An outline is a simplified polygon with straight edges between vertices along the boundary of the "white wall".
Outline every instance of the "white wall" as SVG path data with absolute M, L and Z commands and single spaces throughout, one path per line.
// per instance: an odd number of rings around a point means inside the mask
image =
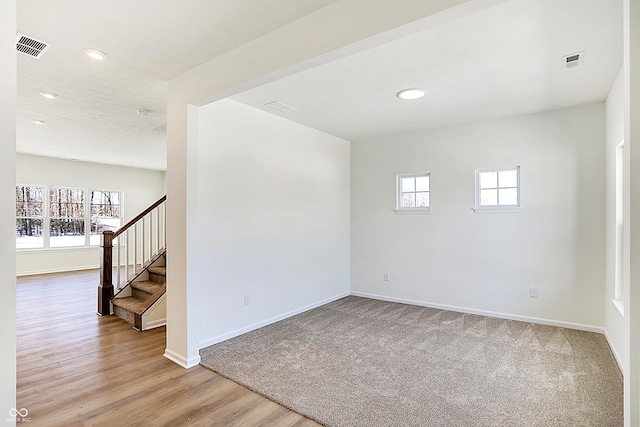
M 624 366 L 624 319 L 612 301 L 615 295 L 615 274 L 616 232 L 616 155 L 617 147 L 624 138 L 624 84 L 622 67 L 613 85 L 606 102 L 606 244 L 606 289 L 604 302 L 605 316 L 605 333 L 620 367 Z
M 0 270 L 0 298 L 2 305 L 0 312 L 0 341 L 2 350 L 0 355 L 0 420 L 7 425 L 15 425 L 15 422 L 3 421 L 9 414 L 9 410 L 16 407 L 16 295 L 15 266 L 12 260 L 15 253 L 15 174 L 16 108 L 16 77 L 17 61 L 15 49 L 16 19 L 16 2 L 12 0 L 0 2 L 0 173 L 0 243 L 0 258 L 2 262 Z
M 16 166 L 16 180 L 18 184 L 71 187 L 101 190 L 122 191 L 122 201 L 123 225 L 165 194 L 165 172 L 106 165 L 18 154 Z M 17 275 L 35 274 L 91 268 L 98 268 L 100 262 L 98 246 L 89 248 L 63 248 L 17 251 L 16 256 Z
M 565 110 L 426 131 L 352 143 L 351 256 L 351 290 L 356 293 L 483 312 L 598 329 L 604 325 L 604 143 L 605 137 L 604 104 L 595 104 Z M 475 214 L 471 209 L 474 205 L 475 168 L 508 166 L 521 165 L 521 212 L 514 214 Z M 393 210 L 395 203 L 395 175 L 416 172 L 430 172 L 432 181 L 432 213 L 428 215 L 396 215 Z M 529 287 L 539 287 L 539 299 L 529 298 Z M 383 281 L 383 272 L 389 272 L 391 281 Z
M 349 294 L 349 180 L 350 166 L 349 142 L 230 100 L 222 100 L 199 108 L 197 183 L 197 225 L 189 224 L 189 238 L 193 245 L 189 257 L 195 257 L 190 276 L 197 286 L 200 347 L 204 346 Z M 244 305 L 244 294 L 250 295 L 250 305 Z

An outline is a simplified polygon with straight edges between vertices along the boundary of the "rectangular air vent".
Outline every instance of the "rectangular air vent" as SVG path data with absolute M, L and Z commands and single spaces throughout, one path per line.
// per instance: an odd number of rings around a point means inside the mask
M 51 45 L 26 35 L 19 33 L 17 35 L 17 42 L 16 47 L 17 51 L 21 52 L 29 56 L 39 59 L 46 51 Z
M 288 105 L 278 101 L 273 101 L 263 105 L 265 105 L 265 106 L 280 112 L 285 113 L 289 113 L 299 111 L 299 109 L 295 107 Z
M 562 57 L 562 69 L 569 69 L 574 68 L 582 64 L 584 59 L 584 52 L 579 52 L 573 54 L 567 55 Z

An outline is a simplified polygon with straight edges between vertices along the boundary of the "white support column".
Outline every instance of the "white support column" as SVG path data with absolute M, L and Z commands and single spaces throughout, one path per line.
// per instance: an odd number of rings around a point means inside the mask
M 196 201 L 188 196 L 197 190 L 197 183 L 193 178 L 197 173 L 193 159 L 197 152 L 197 137 L 191 133 L 191 126 L 197 126 L 197 108 L 180 101 L 171 102 L 171 98 L 168 105 L 168 116 L 173 118 L 172 126 L 168 128 L 168 148 L 166 220 L 167 236 L 167 332 L 165 357 L 186 368 L 191 368 L 200 362 L 198 350 L 196 280 L 197 268 L 193 266 L 196 258 L 189 256 L 190 233 L 194 233 L 194 222 L 197 218 Z M 173 139 L 184 142 L 180 144 L 170 144 Z M 177 111 L 172 108 L 177 105 Z
M 0 312 L 0 339 L 2 351 L 0 353 L 0 415 L 0 420 L 10 416 L 9 411 L 16 406 L 16 331 L 15 326 L 16 318 L 15 243 L 15 211 L 16 153 L 16 74 L 17 62 L 15 45 L 16 41 L 16 0 L 2 0 L 0 4 L 0 172 L 0 242 L 0 257 L 3 261 L 0 271 L 0 299 L 4 302 Z M 16 423 L 7 422 L 6 426 Z
M 624 386 L 625 412 L 625 426 L 640 426 L 640 0 L 624 0 L 624 75 L 625 97 L 625 143 L 628 147 L 629 158 L 628 165 L 629 174 L 628 176 L 629 190 L 625 192 L 628 199 L 629 211 L 624 223 L 629 224 L 627 255 L 629 262 L 627 270 L 629 279 L 625 281 L 625 308 L 626 356 Z

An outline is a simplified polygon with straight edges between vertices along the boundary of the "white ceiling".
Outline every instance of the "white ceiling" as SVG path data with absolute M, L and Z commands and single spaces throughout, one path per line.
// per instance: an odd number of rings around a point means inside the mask
M 605 100 L 622 63 L 622 0 L 512 0 L 489 9 L 286 78 L 232 97 L 236 100 L 274 113 L 352 141 L 433 127 L 543 111 Z M 394 96 L 399 90 L 413 87 L 427 89 L 428 95 L 420 100 L 402 101 Z M 562 56 L 585 51 L 584 64 L 568 70 L 561 67 Z M 298 108 L 299 112 L 279 113 L 263 105 L 274 100 Z
M 622 63 L 622 0 L 511 0 L 487 10 L 385 44 L 235 95 L 234 99 L 349 140 L 356 140 L 432 127 L 548 110 L 604 100 Z M 166 169 L 166 87 L 169 79 L 267 32 L 336 0 L 229 0 L 176 2 L 151 0 L 122 1 L 22 0 L 18 2 L 18 31 L 53 44 L 39 61 L 18 53 L 18 152 L 131 166 L 134 162 L 147 169 Z M 427 97 L 414 101 L 400 101 L 394 94 L 405 87 L 421 87 L 428 91 Z M 561 70 L 561 56 L 584 51 L 584 64 L 570 70 Z M 96 47 L 108 53 L 108 61 L 93 63 L 81 53 L 85 47 Z M 284 114 L 263 106 L 274 100 L 296 107 L 299 111 Z M 57 100 L 47 100 L 38 94 L 44 90 L 60 94 Z M 147 117 L 137 116 L 136 110 L 142 108 L 152 111 Z M 34 125 L 30 119 L 45 119 L 46 125 Z
M 128 166 L 138 163 L 143 168 L 166 170 L 166 114 L 167 82 L 172 78 L 260 36 L 336 1 L 332 0 L 110 0 L 18 0 L 17 5 L 17 27 L 19 32 L 51 44 L 51 48 L 38 60 L 18 52 L 17 152 Z M 108 53 L 108 59 L 100 64 L 91 60 L 83 54 L 83 48 L 96 48 Z M 39 95 L 40 90 L 58 93 L 59 99 L 49 100 Z M 137 116 L 137 109 L 148 109 L 151 113 L 145 117 Z M 46 125 L 33 125 L 32 119 L 45 120 Z

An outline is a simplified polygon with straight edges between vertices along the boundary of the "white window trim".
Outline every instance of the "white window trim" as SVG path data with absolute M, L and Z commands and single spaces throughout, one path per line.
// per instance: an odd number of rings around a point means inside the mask
M 512 166 L 508 167 L 480 168 L 475 170 L 475 206 L 471 209 L 477 214 L 490 214 L 519 213 L 521 210 L 521 191 L 520 170 L 520 166 Z M 518 203 L 517 205 L 480 206 L 480 180 L 479 178 L 481 172 L 492 172 L 509 171 L 511 170 L 516 170 L 517 174 L 517 181 Z
M 396 214 L 403 215 L 419 215 L 430 214 L 432 210 L 431 207 L 431 180 L 430 173 L 413 173 L 411 174 L 400 174 L 396 175 L 396 207 L 394 210 Z M 402 178 L 413 177 L 423 177 L 428 175 L 429 179 L 429 207 L 401 207 L 400 199 L 402 192 L 401 186 L 401 182 Z

